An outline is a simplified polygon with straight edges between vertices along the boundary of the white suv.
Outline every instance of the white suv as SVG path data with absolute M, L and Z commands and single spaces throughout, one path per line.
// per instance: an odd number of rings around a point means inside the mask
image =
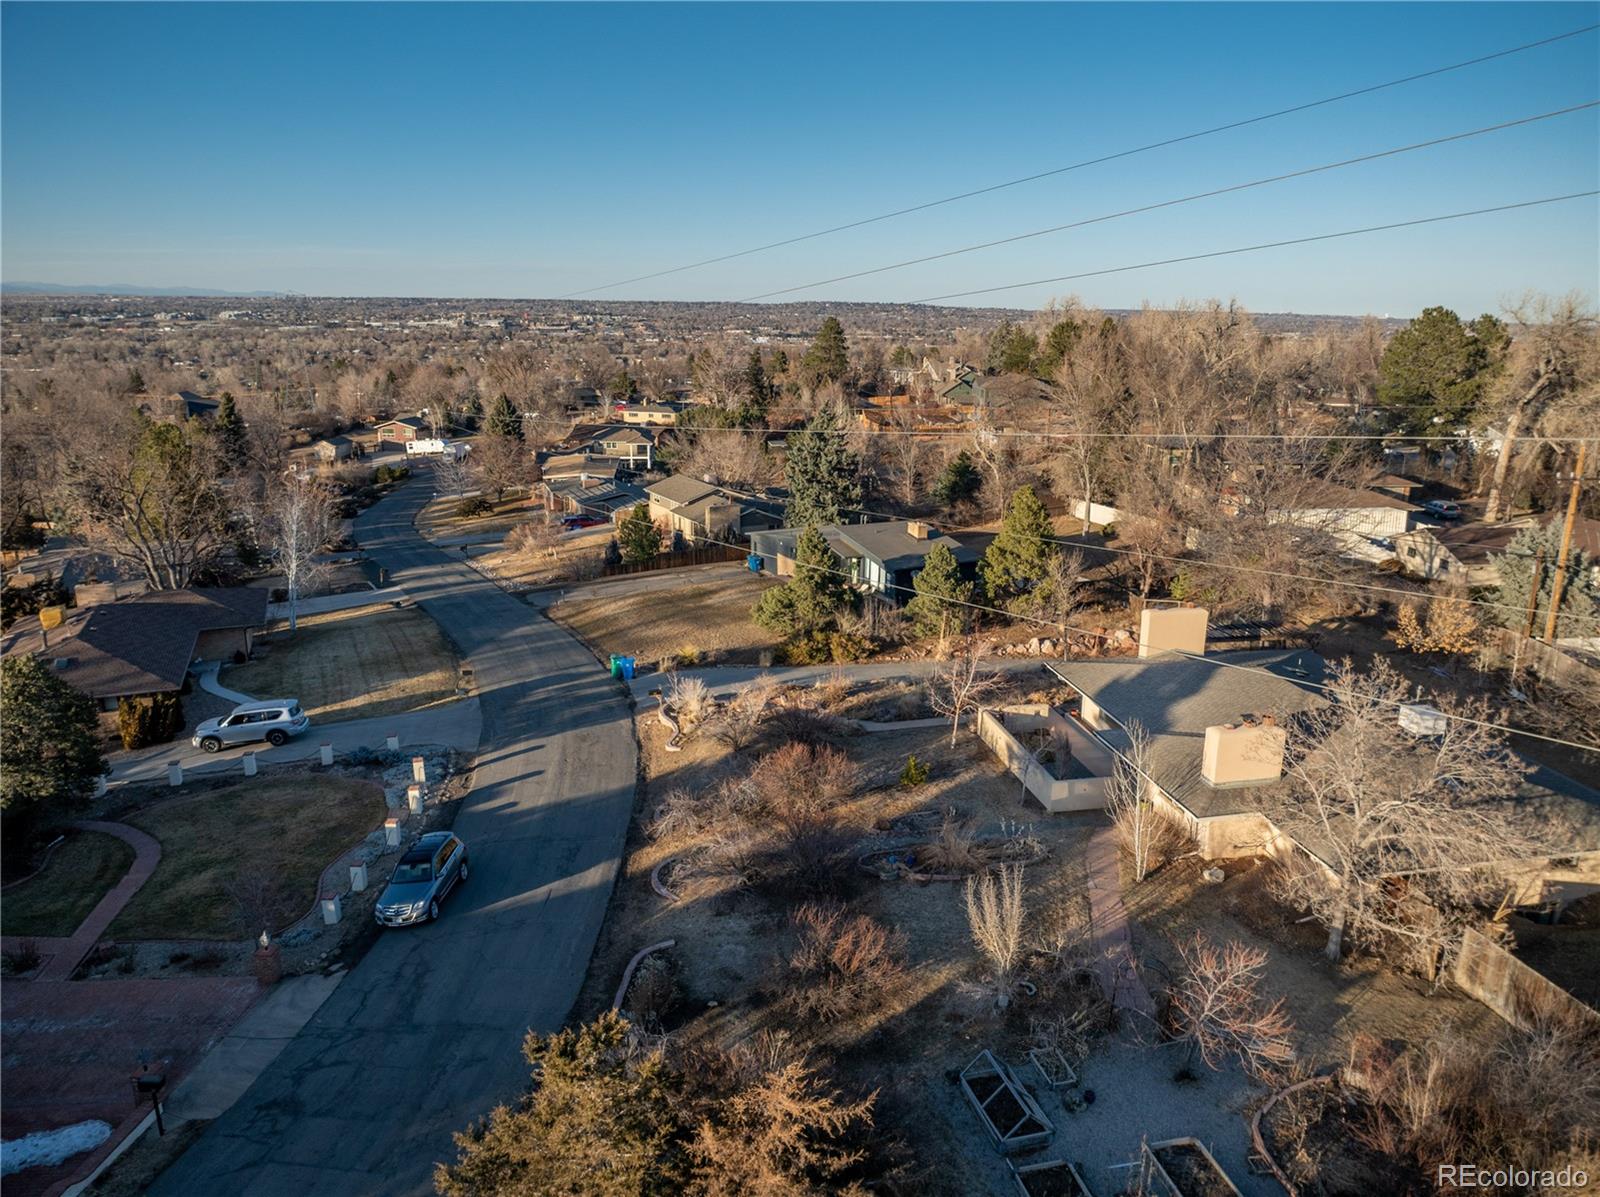
M 205 720 L 197 728 L 191 742 L 195 746 L 212 753 L 227 745 L 264 741 L 274 746 L 282 745 L 292 736 L 300 734 L 309 726 L 309 721 L 296 699 L 274 699 L 241 704 L 225 717 Z

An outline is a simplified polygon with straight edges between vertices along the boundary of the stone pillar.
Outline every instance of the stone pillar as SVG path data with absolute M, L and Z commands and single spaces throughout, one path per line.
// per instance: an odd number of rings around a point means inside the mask
M 252 777 L 257 775 L 258 766 L 256 754 L 254 751 L 245 753 L 243 757 L 243 772 L 245 777 Z
M 400 824 L 398 819 L 390 818 L 385 820 L 384 829 L 386 847 L 397 848 L 400 844 Z
M 183 767 L 180 762 L 175 761 L 169 763 L 167 772 L 168 776 L 169 786 L 176 787 L 183 785 L 184 775 Z
M 274 941 L 266 947 L 258 948 L 254 955 L 253 964 L 255 976 L 261 986 L 270 986 L 276 984 L 282 977 L 281 947 Z
M 390 732 L 386 738 L 386 748 L 390 751 L 398 751 L 400 744 L 400 738 L 398 733 Z
M 331 743 L 325 743 L 320 744 L 320 758 L 322 766 L 331 766 L 333 763 L 333 751 Z
M 335 925 L 340 921 L 342 914 L 342 904 L 340 896 L 335 893 L 326 893 L 321 900 L 321 908 L 323 920 L 326 925 Z
M 368 883 L 367 868 L 366 864 L 349 865 L 350 886 L 351 892 L 356 893 L 365 892 Z
M 407 801 L 409 812 L 416 817 L 422 815 L 424 809 L 425 793 L 423 785 L 413 784 L 407 787 Z
M 420 783 L 424 783 L 428 780 L 426 768 L 426 759 L 422 756 L 413 756 L 412 763 L 413 781 Z

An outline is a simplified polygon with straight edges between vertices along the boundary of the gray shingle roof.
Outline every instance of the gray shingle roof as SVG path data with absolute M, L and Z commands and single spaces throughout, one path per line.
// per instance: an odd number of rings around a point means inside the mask
M 717 487 L 691 475 L 677 474 L 650 484 L 645 489 L 652 496 L 666 503 L 681 506 L 694 503 L 716 493 Z

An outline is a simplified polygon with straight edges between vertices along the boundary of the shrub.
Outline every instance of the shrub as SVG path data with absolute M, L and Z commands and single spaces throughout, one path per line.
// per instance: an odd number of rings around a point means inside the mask
M 828 634 L 819 631 L 795 635 L 778 647 L 776 654 L 779 663 L 791 665 L 821 664 L 833 660 L 832 647 Z
M 796 909 L 790 920 L 798 940 L 787 961 L 790 986 L 783 999 L 791 1011 L 802 1018 L 814 1018 L 828 1023 L 853 1019 L 881 1006 L 902 980 L 904 972 L 904 935 L 892 932 L 865 915 L 852 915 L 838 903 L 808 903 Z
M 493 511 L 493 506 L 487 498 L 480 495 L 466 497 L 459 500 L 454 506 L 454 516 L 459 519 L 471 518 L 487 514 Z
M 32 939 L 22 939 L 0 953 L 0 962 L 3 962 L 6 972 L 11 975 L 20 975 L 30 973 L 40 965 L 41 955 L 36 941 Z
M 829 657 L 832 661 L 842 663 L 858 661 L 870 656 L 874 649 L 873 643 L 861 635 L 844 631 L 834 631 L 827 636 Z
M 845 755 L 837 750 L 792 742 L 760 759 L 749 779 L 770 834 L 769 866 L 765 876 L 778 884 L 801 892 L 816 893 L 832 889 L 840 880 L 848 864 L 854 836 L 842 809 L 855 792 L 858 771 Z
M 931 771 L 928 765 L 919 761 L 913 753 L 908 758 L 899 778 L 899 783 L 902 788 L 916 788 L 925 784 L 929 779 Z
M 185 726 L 181 701 L 176 694 L 159 694 L 144 697 L 132 698 L 125 697 L 118 700 L 118 733 L 124 749 L 132 750 L 172 740 Z
M 660 1030 L 681 1001 L 681 994 L 670 960 L 664 955 L 654 954 L 642 961 L 632 978 L 626 998 L 626 1007 L 647 1029 Z

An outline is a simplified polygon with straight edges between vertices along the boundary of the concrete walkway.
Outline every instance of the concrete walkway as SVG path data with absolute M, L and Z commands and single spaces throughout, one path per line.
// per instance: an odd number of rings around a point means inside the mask
M 70 937 L 60 943 L 59 951 L 44 964 L 37 978 L 41 981 L 65 981 L 100 940 L 111 923 L 153 873 L 161 858 L 161 847 L 157 840 L 143 832 L 120 823 L 85 820 L 73 823 L 74 828 L 110 835 L 122 840 L 135 849 L 135 860 L 120 882 L 105 895 Z
M 192 670 L 199 685 L 203 690 L 236 704 L 242 704 L 257 701 L 254 697 L 224 686 L 219 681 L 220 662 L 200 661 Z
M 727 666 L 679 671 L 683 677 L 701 677 L 712 693 L 719 696 L 732 693 L 758 676 L 768 676 L 784 684 L 808 684 L 831 677 L 838 672 L 851 681 L 874 681 L 928 678 L 946 663 L 927 659 L 901 661 L 872 662 L 841 665 L 823 665 L 761 668 L 749 666 Z M 998 658 L 986 666 L 996 673 L 1026 673 L 1031 670 L 1038 673 L 1042 684 L 1056 684 L 1057 678 L 1045 671 L 1040 658 Z M 649 672 L 638 675 L 628 684 L 636 701 L 645 700 L 651 689 L 663 686 L 665 675 L 658 672 Z
M 483 723 L 479 700 L 476 696 L 397 715 L 322 725 L 315 723 L 303 734 L 277 749 L 264 743 L 236 746 L 211 755 L 185 741 L 154 746 L 134 752 L 110 753 L 111 768 L 107 778 L 107 786 L 165 781 L 169 764 L 182 764 L 186 775 L 212 776 L 240 770 L 243 756 L 253 751 L 261 764 L 284 763 L 315 758 L 324 742 L 330 744 L 337 758 L 360 748 L 382 750 L 389 734 L 398 735 L 402 751 L 429 745 L 471 752 L 478 745 Z
M 338 595 L 329 595 L 300 599 L 297 605 L 297 617 L 301 617 L 361 608 L 366 606 L 404 602 L 407 598 L 406 592 L 399 586 L 380 590 L 357 591 Z M 268 603 L 267 614 L 269 619 L 288 620 L 290 606 L 286 603 Z
M 1096 830 L 1090 838 L 1086 853 L 1086 865 L 1096 963 L 1104 996 L 1121 1011 L 1142 1015 L 1147 1020 L 1154 1019 L 1154 1003 L 1135 965 L 1131 945 L 1126 909 L 1121 897 L 1120 850 L 1114 827 L 1106 826 Z

